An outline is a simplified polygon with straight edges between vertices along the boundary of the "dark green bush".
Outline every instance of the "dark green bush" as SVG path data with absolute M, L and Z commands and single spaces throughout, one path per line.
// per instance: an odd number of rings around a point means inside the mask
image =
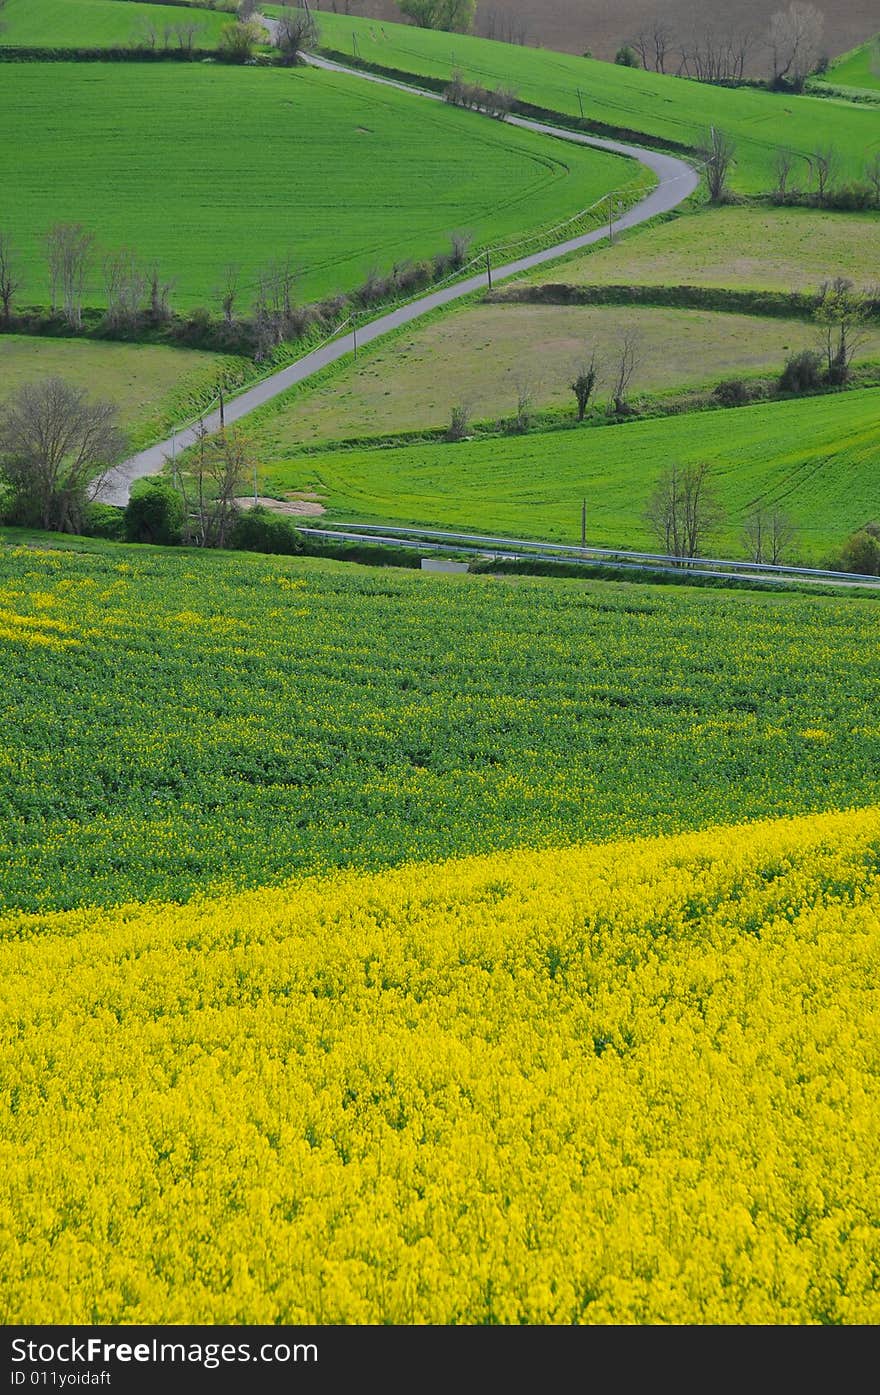
M 863 575 L 874 576 L 880 575 L 880 541 L 875 534 L 876 525 L 870 526 L 857 531 L 848 538 L 842 550 L 841 561 L 842 570 Z
M 271 554 L 292 555 L 303 551 L 302 538 L 297 528 L 289 518 L 258 505 L 240 514 L 233 528 L 230 538 L 230 544 L 233 549 Z
M 721 382 L 715 387 L 713 395 L 720 404 L 725 407 L 736 407 L 746 405 L 750 400 L 750 393 L 747 385 L 742 379 L 729 379 Z
M 126 539 L 131 542 L 171 545 L 181 544 L 185 521 L 183 500 L 177 489 L 168 480 L 142 480 L 134 485 L 124 513 Z
M 779 380 L 779 389 L 783 392 L 798 394 L 819 390 L 823 382 L 823 361 L 820 355 L 812 350 L 801 350 L 789 356 Z
M 126 523 L 124 509 L 115 506 L 93 502 L 87 507 L 83 524 L 83 532 L 86 536 L 122 542 L 126 537 Z

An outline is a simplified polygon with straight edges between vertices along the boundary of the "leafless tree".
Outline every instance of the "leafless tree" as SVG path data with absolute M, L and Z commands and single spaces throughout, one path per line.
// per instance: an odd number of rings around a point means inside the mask
M 46 242 L 53 311 L 63 309 L 64 318 L 73 329 L 82 328 L 82 304 L 86 279 L 92 264 L 95 236 L 78 223 L 66 224 L 58 223 L 50 229 Z
M 258 0 L 240 0 L 237 9 L 238 18 L 245 23 L 251 20 L 258 11 L 259 7 Z
M 296 276 L 292 259 L 289 254 L 284 257 L 275 259 L 265 265 L 258 274 L 253 316 L 257 358 L 261 359 L 277 347 L 292 330 L 294 314 L 293 294 Z
M 859 349 L 864 346 L 867 338 L 867 327 L 873 295 L 857 291 L 850 279 L 838 277 L 820 286 L 813 318 L 819 327 L 823 357 L 825 361 L 827 382 L 837 386 L 845 385 L 849 380 L 853 361 Z
M 730 172 L 736 161 L 736 146 L 731 137 L 713 125 L 709 131 L 705 133 L 698 151 L 703 163 L 711 203 L 723 203 L 729 196 L 728 184 Z
M 254 468 L 254 454 L 248 438 L 239 428 L 232 427 L 211 439 L 204 456 L 205 466 L 210 484 L 207 502 L 204 506 L 204 523 L 203 546 L 225 547 L 238 512 L 236 499 L 242 495 Z
M 810 166 L 813 178 L 817 200 L 821 204 L 825 203 L 831 186 L 836 176 L 839 166 L 839 157 L 835 148 L 829 145 L 813 153 L 809 158 Z
M 774 170 L 775 184 L 773 198 L 780 203 L 784 203 L 787 198 L 790 178 L 795 165 L 795 156 L 790 150 L 780 149 L 775 157 Z
M 880 208 L 880 151 L 876 151 L 870 158 L 867 163 L 865 173 L 866 180 L 873 192 L 873 199 L 875 204 Z
M 748 59 L 755 43 L 754 36 L 751 31 L 730 31 L 722 34 L 708 29 L 700 35 L 695 34 L 681 46 L 681 58 L 677 74 L 689 76 L 708 83 L 725 83 L 742 81 Z
M 767 40 L 771 58 L 771 79 L 775 85 L 788 84 L 798 90 L 802 88 L 807 77 L 813 71 L 820 56 L 824 25 L 824 15 L 815 5 L 798 0 L 793 0 L 786 9 L 776 11 L 771 17 Z
M 131 48 L 155 52 L 159 46 L 159 31 L 155 23 L 149 19 L 143 17 L 135 30 L 131 42 Z
M 195 47 L 196 40 L 204 31 L 204 27 L 198 23 L 190 20 L 173 25 L 173 33 L 177 41 L 178 48 L 183 52 L 191 55 Z
M 615 415 L 623 415 L 627 413 L 629 392 L 633 378 L 642 360 L 642 342 L 640 333 L 636 330 L 626 330 L 622 335 L 618 345 L 613 372 L 609 413 Z
M 571 388 L 576 398 L 579 423 L 584 420 L 588 406 L 595 390 L 598 376 L 598 368 L 595 350 L 591 350 L 589 358 L 585 357 L 577 366 Z
M 225 323 L 230 326 L 233 322 L 235 315 L 235 308 L 239 293 L 239 283 L 240 269 L 237 264 L 227 264 L 223 272 L 223 284 L 219 295 L 220 303 Z
M 666 555 L 682 558 L 695 558 L 702 555 L 708 537 L 720 521 L 721 515 L 711 483 L 711 466 L 704 462 L 685 465 L 673 464 L 660 479 L 649 501 L 646 517 Z
M 309 9 L 286 7 L 277 24 L 274 34 L 274 45 L 279 51 L 283 62 L 287 65 L 293 65 L 301 61 L 301 56 L 304 52 L 317 46 L 319 39 L 318 27 Z
M 525 432 L 530 428 L 536 392 L 536 385 L 532 379 L 523 375 L 517 375 L 515 382 L 517 397 L 516 412 L 513 421 L 513 429 L 518 432 Z
M 13 491 L 16 516 L 53 531 L 76 531 L 81 527 L 93 480 L 99 468 L 113 462 L 124 450 L 124 439 L 117 426 L 116 407 L 106 402 L 89 403 L 85 393 L 55 376 L 20 388 L 0 415 L 0 465 Z
M 481 4 L 476 12 L 481 37 L 516 45 L 525 46 L 529 41 L 529 26 L 520 16 L 512 16 L 505 12 L 492 8 L 486 12 Z
M 7 323 L 11 320 L 13 300 L 21 285 L 21 281 L 18 273 L 15 252 L 10 236 L 0 229 L 0 311 L 3 321 Z
M 670 26 L 657 17 L 652 25 L 642 28 L 632 41 L 640 58 L 642 68 L 648 71 L 653 70 L 659 73 L 665 73 L 668 58 L 675 42 L 674 32 Z
M 743 542 L 750 561 L 781 566 L 795 538 L 795 530 L 789 518 L 776 507 L 768 508 L 759 505 L 746 517 L 743 528 Z
M 444 438 L 448 442 L 458 442 L 463 440 L 467 437 L 471 416 L 471 407 L 469 403 L 461 402 L 451 409 L 450 423 Z
M 128 248 L 105 255 L 103 266 L 105 291 L 107 303 L 106 321 L 109 328 L 116 331 L 128 329 L 137 324 L 148 283 L 147 275 L 140 266 L 134 253 Z
M 151 320 L 157 325 L 165 322 L 171 317 L 170 300 L 170 295 L 175 283 L 173 279 L 167 281 L 163 279 L 158 263 L 153 263 L 147 271 L 149 311 Z

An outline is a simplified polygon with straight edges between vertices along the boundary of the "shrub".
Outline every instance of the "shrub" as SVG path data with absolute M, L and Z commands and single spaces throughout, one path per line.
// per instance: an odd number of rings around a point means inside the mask
M 256 505 L 240 514 L 235 522 L 228 542 L 233 549 L 270 554 L 293 555 L 303 550 L 303 542 L 299 531 L 290 519 L 261 505 Z
M 168 480 L 140 480 L 133 487 L 129 501 L 124 512 L 125 534 L 127 541 L 167 545 L 176 545 L 182 542 L 185 519 L 183 500 L 179 492 Z
M 228 23 L 221 28 L 218 44 L 218 55 L 222 61 L 239 64 L 245 63 L 252 57 L 255 50 L 265 39 L 262 27 L 253 21 Z
M 637 68 L 640 66 L 638 57 L 632 46 L 625 44 L 618 49 L 614 60 L 617 65 L 633 68 Z
M 873 188 L 865 182 L 856 181 L 848 184 L 836 187 L 828 192 L 825 202 L 825 206 L 840 211 L 860 211 L 869 210 L 877 206 Z
M 737 407 L 745 405 L 750 401 L 750 393 L 747 385 L 742 379 L 729 379 L 721 382 L 715 387 L 713 395 L 720 405 L 727 407 Z
M 86 508 L 82 531 L 86 536 L 122 542 L 126 536 L 126 526 L 124 510 L 116 506 L 93 502 Z
M 463 403 L 452 407 L 450 423 L 444 438 L 447 442 L 459 442 L 466 438 L 470 422 L 470 408 Z
M 801 350 L 789 356 L 779 380 L 779 391 L 797 394 L 818 390 L 822 385 L 822 357 L 814 350 Z
M 880 531 L 875 524 L 851 534 L 844 545 L 841 557 L 841 566 L 842 570 L 863 575 L 876 576 L 880 575 L 880 540 L 874 533 Z

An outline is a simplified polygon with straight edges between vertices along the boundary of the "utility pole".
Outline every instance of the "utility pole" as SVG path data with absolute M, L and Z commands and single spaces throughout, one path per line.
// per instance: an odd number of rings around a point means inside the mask
M 582 121 L 584 118 L 584 112 L 582 96 L 581 90 L 578 86 L 577 90 L 577 94 L 579 105 L 580 110 L 580 114 Z
M 614 238 L 613 217 L 613 199 L 611 195 L 609 195 L 609 240 L 613 243 Z
M 586 544 L 586 524 L 587 508 L 586 499 L 583 499 L 582 503 L 581 518 L 581 548 L 585 550 Z
M 254 507 L 257 507 L 258 503 L 258 491 L 257 468 L 256 459 L 254 462 Z
M 357 321 L 355 316 L 353 313 L 352 318 L 353 355 L 356 360 L 358 356 Z
M 219 390 L 219 405 L 220 427 L 221 431 L 225 430 L 225 412 L 223 392 L 221 387 Z
M 489 249 L 486 250 L 486 264 L 488 288 L 491 292 L 493 285 L 492 278 L 491 257 L 491 253 Z

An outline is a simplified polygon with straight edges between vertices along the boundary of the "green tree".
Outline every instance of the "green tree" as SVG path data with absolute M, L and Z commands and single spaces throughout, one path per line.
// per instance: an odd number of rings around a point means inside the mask
M 476 0 L 398 0 L 401 13 L 410 18 L 420 27 L 438 30 L 466 33 L 471 30 L 476 10 Z

